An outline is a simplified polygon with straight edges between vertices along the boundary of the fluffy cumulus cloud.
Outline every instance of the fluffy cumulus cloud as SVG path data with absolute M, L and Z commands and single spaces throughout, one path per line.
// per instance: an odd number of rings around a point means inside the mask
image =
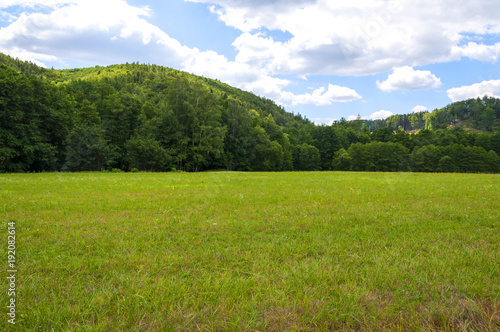
M 486 95 L 490 97 L 500 98 L 500 80 L 492 80 L 488 81 L 485 81 L 467 86 L 458 87 L 447 90 L 447 94 L 450 99 L 454 102 L 478 97 L 482 98 Z
M 355 75 L 367 75 L 383 72 L 410 64 L 416 66 L 439 62 L 455 61 L 465 57 L 482 61 L 496 62 L 500 55 L 500 43 L 472 40 L 471 37 L 494 35 L 500 33 L 500 8 L 496 0 L 462 1 L 459 6 L 453 0 L 424 0 L 416 2 L 409 0 L 359 0 L 353 1 L 301 0 L 187 0 L 208 4 L 213 12 L 226 24 L 242 31 L 242 35 L 235 43 L 240 61 L 261 65 L 272 73 Z M 293 37 L 285 42 L 274 41 L 261 34 L 261 29 L 288 31 Z
M 377 85 L 380 90 L 387 92 L 398 90 L 403 91 L 408 91 L 438 88 L 441 86 L 441 80 L 429 71 L 414 70 L 412 67 L 406 66 L 394 69 L 393 73 L 389 75 L 386 81 L 381 82 L 377 81 Z
M 74 61 L 90 62 L 98 64 L 107 64 L 119 61 L 125 62 L 143 58 L 148 54 L 157 54 L 157 56 L 149 56 L 150 60 L 167 61 L 179 66 L 184 58 L 194 55 L 196 51 L 182 45 L 176 40 L 171 38 L 157 27 L 147 22 L 145 18 L 149 17 L 150 11 L 147 7 L 134 7 L 129 5 L 123 0 L 110 0 L 106 1 L 92 0 L 53 0 L 51 1 L 27 1 L 18 3 L 27 7 L 45 9 L 24 12 L 15 21 L 5 28 L 0 29 L 0 49 L 7 54 L 34 61 L 48 61 L 56 59 L 70 59 Z
M 268 98 L 275 100 L 278 104 L 292 104 L 290 105 L 306 104 L 320 106 L 325 106 L 337 102 L 349 102 L 363 98 L 356 91 L 347 87 L 329 84 L 327 90 L 323 87 L 316 89 L 312 93 L 300 94 L 294 94 L 285 90 L 291 81 L 270 76 L 266 70 L 262 68 L 256 68 L 248 64 L 228 61 L 225 57 L 212 51 L 206 52 L 201 52 L 196 56 L 188 59 L 181 65 L 185 70 L 209 77 L 217 78 L 229 84 Z
M 224 56 L 212 51 L 208 51 L 202 52 L 195 50 L 193 55 L 186 58 L 180 66 L 183 70 L 207 77 L 218 79 L 228 84 L 253 92 L 258 95 L 273 99 L 280 103 L 284 103 L 291 98 L 288 93 L 282 90 L 291 83 L 287 80 L 281 79 L 270 76 L 265 70 L 255 68 L 250 65 L 230 61 Z
M 496 43 L 492 45 L 480 44 L 473 42 L 469 42 L 465 45 L 461 46 L 453 46 L 451 53 L 451 57 L 454 59 L 460 59 L 458 58 L 466 57 L 486 62 L 495 63 L 499 59 L 500 51 L 500 43 Z
M 413 114 L 414 113 L 417 113 L 424 112 L 428 111 L 428 108 L 426 106 L 418 105 L 416 106 L 412 109 Z
M 327 91 L 324 87 L 315 90 L 309 94 L 303 94 L 291 96 L 292 105 L 303 104 L 313 104 L 319 106 L 323 106 L 330 105 L 334 102 L 347 102 L 363 98 L 354 90 L 349 88 L 336 85 L 329 84 Z
M 380 111 L 372 113 L 369 117 L 369 119 L 376 120 L 380 120 L 385 119 L 393 115 L 394 115 L 394 113 L 390 111 L 384 110 L 380 110 Z

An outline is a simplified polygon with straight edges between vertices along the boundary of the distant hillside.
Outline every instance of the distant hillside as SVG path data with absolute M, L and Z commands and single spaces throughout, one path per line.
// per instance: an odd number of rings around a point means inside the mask
M 160 66 L 135 63 L 115 65 L 103 67 L 98 66 L 89 68 L 81 68 L 61 70 L 48 69 L 40 67 L 30 62 L 17 60 L 0 53 L 0 62 L 17 71 L 26 75 L 37 75 L 54 83 L 67 83 L 78 80 L 106 82 L 117 88 L 122 88 L 124 84 L 133 84 L 149 88 L 158 89 L 169 80 L 173 85 L 183 80 L 190 84 L 197 84 L 219 97 L 226 98 L 231 97 L 241 102 L 246 108 L 256 110 L 261 116 L 265 117 L 271 114 L 278 125 L 285 126 L 290 121 L 298 121 L 304 123 L 311 123 L 299 115 L 294 115 L 285 111 L 282 107 L 276 105 L 273 101 L 233 87 L 219 81 Z
M 491 132 L 495 132 L 500 130 L 500 100 L 486 96 L 481 99 L 479 98 L 456 102 L 449 105 L 443 108 L 428 112 L 415 113 L 400 115 L 394 115 L 384 120 L 363 120 L 370 131 L 391 125 L 396 131 L 400 126 L 407 132 L 425 129 L 443 129 L 457 127 L 461 127 L 467 130 L 473 130 Z
M 81 171 L 198 171 L 219 169 L 245 171 L 305 171 L 320 170 L 462 172 L 500 172 L 500 133 L 498 129 L 500 101 L 492 98 L 475 99 L 452 104 L 435 112 L 393 116 L 385 120 L 367 121 L 340 121 L 330 126 L 316 126 L 300 116 L 289 113 L 272 101 L 214 80 L 159 66 L 134 63 L 90 68 L 61 70 L 47 69 L 0 54 L 0 172 Z

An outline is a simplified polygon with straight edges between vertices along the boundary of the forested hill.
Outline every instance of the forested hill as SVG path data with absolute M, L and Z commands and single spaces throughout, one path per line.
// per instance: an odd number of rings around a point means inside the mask
M 465 131 L 459 125 L 449 129 L 441 120 L 439 111 L 425 114 L 424 129 L 413 136 L 403 130 L 408 128 L 395 122 L 340 121 L 330 126 L 316 126 L 299 115 L 288 113 L 272 101 L 229 86 L 218 81 L 155 65 L 131 64 L 64 70 L 47 69 L 0 54 L 0 172 L 124 170 L 170 171 L 174 170 L 197 171 L 216 169 L 251 171 L 313 170 L 430 171 L 499 172 L 500 133 L 496 132 L 499 100 L 488 98 L 464 102 L 469 115 L 463 113 L 459 103 L 446 107 L 446 122 L 470 124 L 470 114 L 477 114 L 472 126 L 485 125 L 485 132 Z
M 155 65 L 129 64 L 80 69 L 60 70 L 47 69 L 0 54 L 1 90 L 2 105 L 0 143 L 0 171 L 78 170 L 97 170 L 110 168 L 152 170 L 181 170 L 196 171 L 210 169 L 261 170 L 292 170 L 291 141 L 302 143 L 299 132 L 293 137 L 284 134 L 285 128 L 313 128 L 313 124 L 300 116 L 289 113 L 269 99 L 259 97 L 218 81 Z
M 363 120 L 370 132 L 383 127 L 390 126 L 396 130 L 400 127 L 406 131 L 413 131 L 425 129 L 443 129 L 452 128 L 458 126 L 470 130 L 475 130 L 493 132 L 500 130 L 500 103 L 498 99 L 485 96 L 481 99 L 472 99 L 456 102 L 441 109 L 437 109 L 432 112 L 423 112 L 399 115 L 395 115 L 383 120 Z
M 0 53 L 0 62 L 27 76 L 36 75 L 51 82 L 56 84 L 72 82 L 76 80 L 83 80 L 110 84 L 117 90 L 123 89 L 125 85 L 136 87 L 140 86 L 145 90 L 155 90 L 154 93 L 167 88 L 167 85 L 179 85 L 181 81 L 187 85 L 201 87 L 206 91 L 210 90 L 216 97 L 226 99 L 230 97 L 239 101 L 247 108 L 256 110 L 262 116 L 272 115 L 277 124 L 284 126 L 290 121 L 296 120 L 303 123 L 311 123 L 299 115 L 295 116 L 274 103 L 273 101 L 233 87 L 219 81 L 160 66 L 135 63 L 129 64 L 113 65 L 105 67 L 82 68 L 63 70 L 46 69 L 27 61 L 20 61 Z

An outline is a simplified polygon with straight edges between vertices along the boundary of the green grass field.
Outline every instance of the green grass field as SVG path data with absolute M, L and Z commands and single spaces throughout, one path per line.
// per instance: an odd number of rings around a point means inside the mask
M 0 219 L 3 223 L 0 248 L 3 275 L 0 330 L 39 331 L 315 331 L 337 330 L 452 331 L 500 331 L 500 175 L 318 172 L 300 173 L 62 173 L 0 175 Z M 16 283 L 16 325 L 8 324 L 7 240 L 8 222 L 15 222 L 17 278 Z

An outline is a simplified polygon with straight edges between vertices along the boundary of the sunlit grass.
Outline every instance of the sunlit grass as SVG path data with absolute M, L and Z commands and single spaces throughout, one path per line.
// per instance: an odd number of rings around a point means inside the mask
M 140 331 L 189 330 L 237 331 L 332 330 L 470 330 L 493 331 L 500 329 L 500 177 L 496 175 L 384 173 L 239 173 L 218 172 L 214 173 L 65 173 L 0 175 L 0 213 L 7 236 L 7 221 L 16 220 L 19 300 L 16 328 L 23 331 L 46 330 Z M 6 257 L 6 245 L 1 245 L 1 257 Z M 4 316 L 0 330 L 9 324 Z M 2 291 L 4 302 L 8 301 L 6 292 Z

